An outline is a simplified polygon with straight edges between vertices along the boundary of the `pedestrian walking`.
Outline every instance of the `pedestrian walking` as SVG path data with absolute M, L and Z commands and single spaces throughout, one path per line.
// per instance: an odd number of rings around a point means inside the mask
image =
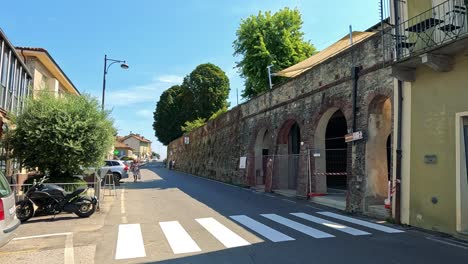
M 131 165 L 131 168 L 130 168 L 132 172 L 134 178 L 134 182 L 137 182 L 138 179 L 141 179 L 140 170 L 139 166 L 140 166 L 139 162 L 137 159 L 133 161 Z

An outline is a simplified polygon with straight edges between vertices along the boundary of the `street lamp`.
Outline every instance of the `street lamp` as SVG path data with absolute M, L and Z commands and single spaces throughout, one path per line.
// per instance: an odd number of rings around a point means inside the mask
M 128 69 L 130 65 L 126 64 L 126 61 L 110 59 L 107 58 L 107 55 L 105 55 L 104 62 L 104 70 L 103 81 L 102 100 L 102 111 L 104 111 L 105 94 L 106 82 L 106 77 L 108 70 L 110 66 L 116 63 L 121 63 L 120 67 L 123 69 Z M 111 61 L 112 62 L 108 65 L 107 66 L 107 61 Z
M 269 81 L 269 86 L 271 91 L 273 85 L 272 84 L 271 75 L 272 77 L 271 68 L 272 67 L 274 66 L 272 65 L 268 65 L 270 66 L 267 66 Z

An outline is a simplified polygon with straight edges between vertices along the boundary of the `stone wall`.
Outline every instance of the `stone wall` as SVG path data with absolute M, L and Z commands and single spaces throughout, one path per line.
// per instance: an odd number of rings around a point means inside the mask
M 324 136 L 327 122 L 333 112 L 341 110 L 346 120 L 348 131 L 352 131 L 353 111 L 352 103 L 353 85 L 351 66 L 360 67 L 357 88 L 356 128 L 366 136 L 368 131 L 369 107 L 375 98 L 386 98 L 392 100 L 393 92 L 393 79 L 390 75 L 390 70 L 382 60 L 382 37 L 377 34 L 326 60 L 309 70 L 270 91 L 234 108 L 226 114 L 189 134 L 190 143 L 186 146 L 181 137 L 168 145 L 168 160 L 176 159 L 176 169 L 227 182 L 252 186 L 256 183 L 255 176 L 256 172 L 255 147 L 258 134 L 267 131 L 271 141 L 267 148 L 269 153 L 280 154 L 284 152 L 290 128 L 295 123 L 299 126 L 301 139 L 298 176 L 297 177 L 297 196 L 306 196 L 308 192 L 308 163 L 307 152 L 313 149 L 320 149 L 324 147 Z M 371 196 L 373 192 L 366 192 L 366 139 L 348 144 L 347 172 L 348 192 L 347 210 L 352 211 L 365 211 L 367 197 Z M 323 178 L 312 176 L 312 191 L 321 191 L 323 187 Z M 239 169 L 239 160 L 240 156 L 246 156 L 248 161 L 246 169 Z M 312 160 L 310 171 L 314 172 L 321 165 Z M 278 178 L 273 174 L 273 188 L 278 187 Z

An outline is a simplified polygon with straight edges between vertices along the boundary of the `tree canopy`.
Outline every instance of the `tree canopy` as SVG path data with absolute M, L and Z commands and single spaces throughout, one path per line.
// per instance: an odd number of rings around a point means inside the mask
M 162 93 L 159 100 L 156 105 L 156 109 L 153 115 L 154 117 L 153 129 L 155 130 L 155 134 L 159 141 L 165 145 L 169 144 L 173 140 L 181 136 L 183 133 L 181 128 L 187 120 L 194 120 L 194 112 L 189 109 L 193 106 L 193 97 L 190 91 L 185 86 L 179 85 L 174 85 Z
M 257 16 L 253 15 L 245 19 L 242 19 L 239 27 L 236 33 L 237 38 L 233 43 L 234 51 L 234 55 L 241 56 L 241 60 L 235 64 L 245 81 L 245 89 L 243 90 L 242 97 L 247 98 L 251 98 L 265 91 L 269 90 L 269 86 L 267 66 L 273 65 L 272 71 L 277 71 L 286 68 L 306 59 L 315 53 L 315 47 L 309 42 L 303 39 L 304 34 L 302 31 L 302 19 L 299 10 L 295 9 L 284 8 L 272 15 L 269 11 L 262 13 L 261 10 Z M 277 83 L 282 81 L 281 77 L 273 76 L 273 83 Z
M 80 172 L 82 167 L 101 166 L 105 156 L 110 150 L 114 142 L 116 131 L 113 126 L 113 122 L 109 117 L 109 112 L 102 112 L 97 100 L 86 95 L 82 96 L 66 95 L 60 98 L 45 93 L 36 98 L 28 101 L 24 110 L 16 119 L 16 129 L 12 131 L 8 138 L 9 143 L 13 149 L 13 156 L 28 168 L 37 168 L 44 173 L 50 173 L 50 177 L 67 177 Z
M 206 120 L 221 109 L 226 109 L 228 105 L 227 100 L 229 93 L 229 80 L 225 73 L 216 65 L 209 63 L 199 65 L 188 75 L 184 79 L 183 84 L 173 86 L 162 93 L 159 100 L 156 105 L 156 109 L 154 113 L 154 120 L 153 127 L 155 134 L 159 141 L 165 145 L 169 144 L 173 140 L 183 135 L 183 133 L 193 129 L 197 126 L 203 125 Z
M 223 71 L 216 65 L 209 63 L 205 63 L 197 66 L 184 80 L 183 85 L 189 89 L 193 95 L 193 108 L 196 113 L 196 117 L 206 119 L 210 117 L 214 113 L 226 106 L 227 106 L 227 99 L 230 91 L 229 80 L 224 71 Z

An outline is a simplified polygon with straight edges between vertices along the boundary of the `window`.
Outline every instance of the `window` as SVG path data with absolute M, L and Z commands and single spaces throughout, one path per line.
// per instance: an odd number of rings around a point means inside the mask
M 112 161 L 112 166 L 120 166 L 120 163 L 115 161 Z
M 6 178 L 3 174 L 4 173 L 0 173 L 0 198 L 8 196 L 11 194 L 11 189 Z
M 112 162 L 110 161 L 105 161 L 105 166 L 112 166 Z
M 455 146 L 456 152 L 456 230 L 459 232 L 468 233 L 468 112 L 456 113 L 456 136 L 457 142 Z
M 3 62 L 1 75 L 0 82 L 3 86 L 6 86 L 7 80 L 8 69 L 9 59 L 9 53 L 5 50 L 3 54 Z

